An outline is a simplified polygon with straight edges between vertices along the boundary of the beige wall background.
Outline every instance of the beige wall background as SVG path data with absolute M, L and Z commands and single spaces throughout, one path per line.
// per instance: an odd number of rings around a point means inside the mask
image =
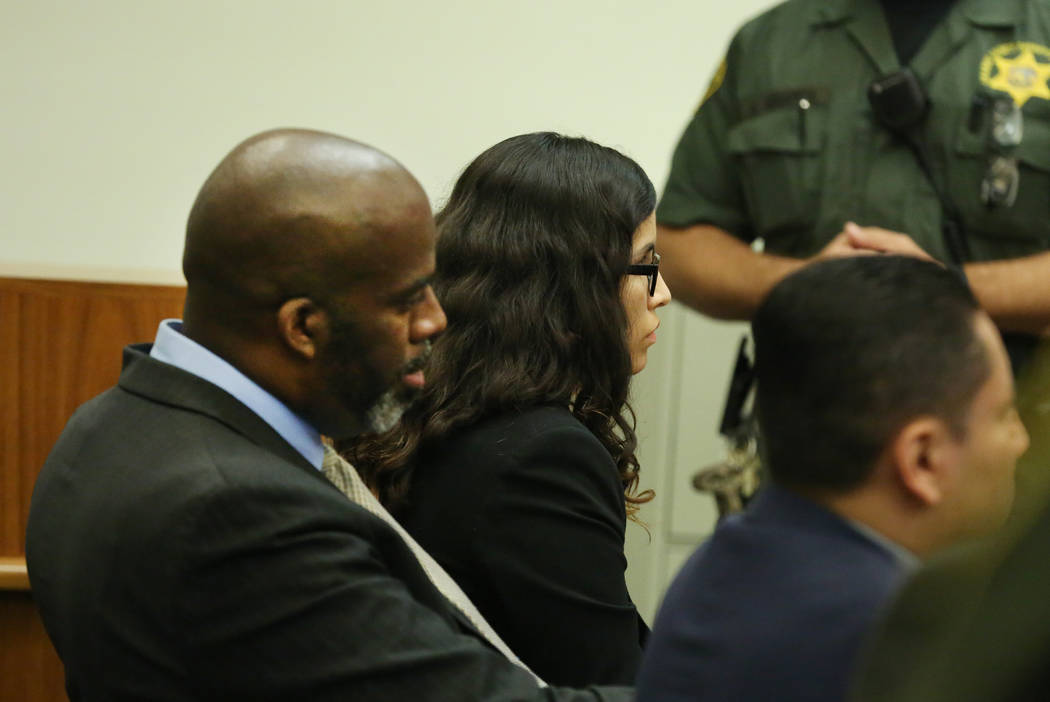
M 770 0 L 658 0 L 652 3 L 588 0 L 363 2 L 356 0 L 125 0 L 0 2 L 0 70 L 3 104 L 0 114 L 0 274 L 93 280 L 183 283 L 179 269 L 183 223 L 194 195 L 209 171 L 234 144 L 254 132 L 277 126 L 303 126 L 346 134 L 389 151 L 414 171 L 438 207 L 461 168 L 483 149 L 512 134 L 546 129 L 587 136 L 634 156 L 661 188 L 678 134 L 695 108 L 733 32 L 742 21 L 770 5 Z M 645 481 L 659 496 L 641 512 L 649 531 L 633 525 L 628 529 L 629 582 L 640 609 L 650 620 L 671 575 L 713 525 L 713 502 L 689 488 L 691 473 L 725 454 L 715 430 L 739 325 L 716 324 L 675 306 L 665 310 L 660 339 L 634 389 Z

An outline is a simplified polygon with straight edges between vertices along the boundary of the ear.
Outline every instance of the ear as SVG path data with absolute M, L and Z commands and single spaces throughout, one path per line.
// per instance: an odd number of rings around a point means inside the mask
M 307 360 L 313 360 L 325 342 L 328 330 L 328 321 L 327 314 L 309 298 L 300 297 L 286 300 L 277 311 L 276 316 L 279 334 L 286 345 L 296 354 Z
M 905 425 L 896 435 L 889 448 L 889 457 L 897 476 L 907 493 L 927 506 L 935 505 L 941 502 L 954 475 L 957 452 L 957 441 L 947 424 L 938 417 L 919 417 Z

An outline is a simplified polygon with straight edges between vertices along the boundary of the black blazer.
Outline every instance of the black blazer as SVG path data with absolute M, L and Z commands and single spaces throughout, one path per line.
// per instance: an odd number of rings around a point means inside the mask
M 435 449 L 422 453 L 405 505 L 397 515 L 404 527 L 444 566 L 515 653 L 539 675 L 552 684 L 633 684 L 647 630 L 631 601 L 624 580 L 626 561 L 624 554 L 625 515 L 623 490 L 614 461 L 595 436 L 564 408 L 545 406 L 489 418 L 454 434 Z
M 373 700 L 600 699 L 604 693 L 536 689 L 533 679 L 482 642 L 430 583 L 407 547 L 389 526 L 345 498 L 258 416 L 216 386 L 147 356 L 148 346 L 127 348 L 119 385 L 81 407 L 69 422 L 42 471 L 34 491 L 27 532 L 27 558 L 34 597 L 65 667 L 70 700 Z M 607 699 L 627 699 L 626 691 L 610 691 Z

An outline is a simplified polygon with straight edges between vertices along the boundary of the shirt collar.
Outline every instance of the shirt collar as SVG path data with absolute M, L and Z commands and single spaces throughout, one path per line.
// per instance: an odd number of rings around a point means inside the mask
M 979 26 L 1002 27 L 1014 26 L 1022 21 L 1023 3 L 1019 0 L 959 0 L 957 4 L 964 15 L 970 22 Z M 878 4 L 878 0 L 829 0 L 815 4 L 813 8 L 812 24 L 834 24 L 853 17 L 857 12 L 859 3 L 870 2 Z
M 855 4 L 856 0 L 829 0 L 825 2 L 814 3 L 811 22 L 814 24 L 833 24 L 852 17 L 856 9 Z
M 865 524 L 851 519 L 845 518 L 846 523 L 861 535 L 890 553 L 895 559 L 904 571 L 909 573 L 918 569 L 922 563 L 914 553 Z
M 319 432 L 275 397 L 254 382 L 225 360 L 183 334 L 181 320 L 167 319 L 161 322 L 150 355 L 154 359 L 172 365 L 203 379 L 223 389 L 254 412 L 268 424 L 310 463 L 320 471 L 323 459 L 323 447 Z
M 979 26 L 998 27 L 1010 27 L 1021 23 L 1023 18 L 1024 3 L 1020 0 L 960 0 L 963 13 L 971 22 Z

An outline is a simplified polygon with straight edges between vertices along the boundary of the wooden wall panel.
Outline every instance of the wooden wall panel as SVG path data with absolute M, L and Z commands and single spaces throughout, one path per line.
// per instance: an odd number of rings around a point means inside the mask
M 37 614 L 25 576 L 24 557 L 25 526 L 34 480 L 71 413 L 81 404 L 114 384 L 118 378 L 123 345 L 153 340 L 160 319 L 181 316 L 184 287 L 136 285 L 0 278 L 0 701 L 59 702 L 66 700 L 62 667 Z
M 119 374 L 121 350 L 125 344 L 153 340 L 160 319 L 180 316 L 185 292 L 182 287 L 115 284 L 0 278 L 0 386 L 3 400 L 0 418 L 4 440 L 0 450 L 0 556 L 24 554 L 24 529 L 32 488 L 36 475 L 70 415 L 82 403 L 114 384 Z
M 18 331 L 21 327 L 19 298 L 15 295 L 0 291 L 0 556 L 21 554 L 23 549 L 17 539 L 23 525 L 22 508 L 21 470 L 18 462 L 20 429 Z

